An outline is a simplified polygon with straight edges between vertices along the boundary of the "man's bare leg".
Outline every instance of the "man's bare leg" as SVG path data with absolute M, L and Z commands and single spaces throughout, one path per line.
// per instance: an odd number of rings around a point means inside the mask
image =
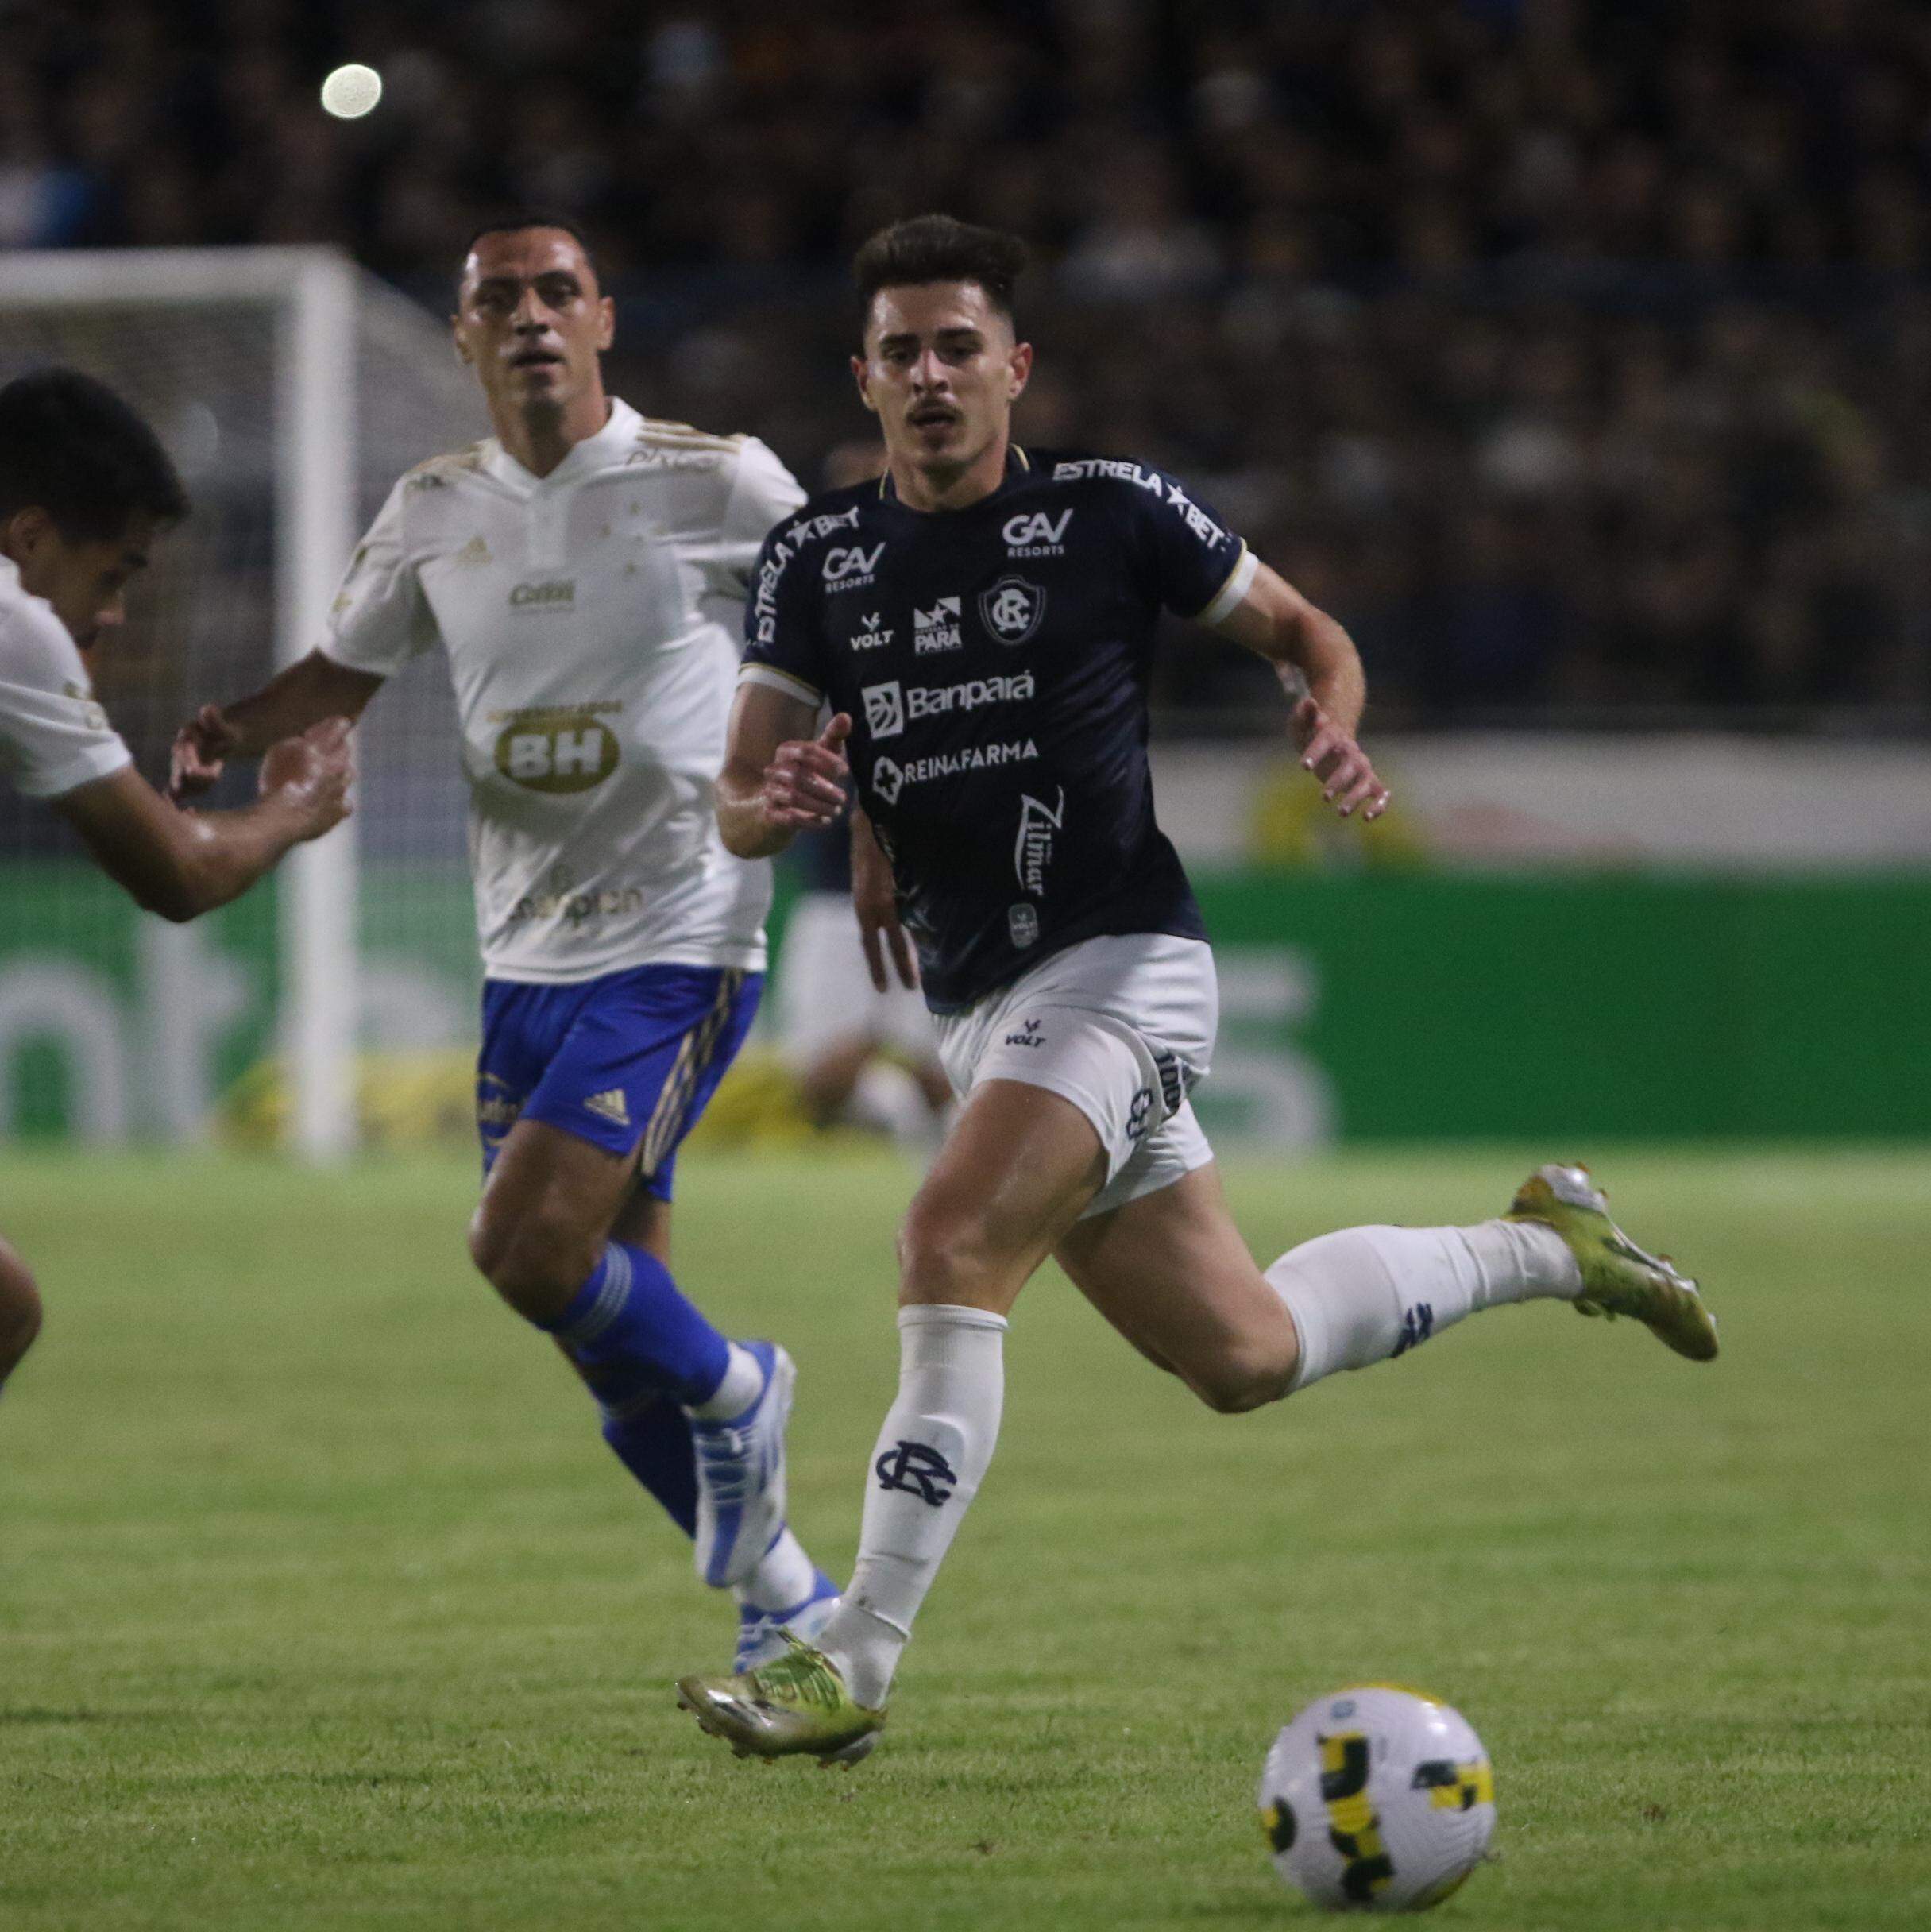
M 0 1387 L 24 1357 L 40 1331 L 42 1320 L 41 1305 L 34 1278 L 16 1251 L 3 1239 L 0 1239 Z

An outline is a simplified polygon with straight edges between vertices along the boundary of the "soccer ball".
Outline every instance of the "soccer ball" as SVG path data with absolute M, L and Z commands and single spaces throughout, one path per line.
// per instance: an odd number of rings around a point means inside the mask
M 1267 1758 L 1257 1800 L 1277 1873 L 1319 1906 L 1335 1910 L 1419 1911 L 1437 1903 L 1460 1886 L 1486 1852 L 1496 1819 L 1491 1763 L 1475 1731 L 1458 1712 L 1427 1694 L 1388 1684 L 1352 1687 L 1309 1704 L 1279 1733 Z

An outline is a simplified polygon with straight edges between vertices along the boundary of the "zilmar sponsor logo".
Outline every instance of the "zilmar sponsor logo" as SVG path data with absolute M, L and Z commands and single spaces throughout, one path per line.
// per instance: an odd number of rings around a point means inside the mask
M 622 707 L 614 701 L 577 707 L 543 707 L 491 715 L 504 722 L 494 748 L 494 763 L 500 775 L 527 789 L 544 794 L 567 794 L 589 790 L 608 778 L 620 763 L 620 747 L 616 728 L 604 720 Z
M 1029 794 L 1022 795 L 1014 849 L 1015 872 L 1021 889 L 1036 898 L 1045 896 L 1046 875 L 1052 863 L 1057 833 L 1063 829 L 1064 818 L 1064 792 L 1060 787 L 1055 804 L 1050 806 Z
M 1036 741 L 1029 738 L 971 747 L 900 763 L 886 756 L 874 760 L 870 779 L 873 788 L 886 806 L 894 804 L 904 789 L 974 771 L 1028 762 L 1039 756 Z

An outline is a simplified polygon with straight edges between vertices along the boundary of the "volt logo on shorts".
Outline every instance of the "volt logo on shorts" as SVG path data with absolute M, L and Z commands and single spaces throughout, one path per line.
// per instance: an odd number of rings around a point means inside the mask
M 908 723 L 958 711 L 971 711 L 994 704 L 1025 701 L 1035 695 L 1036 684 L 1031 672 L 1011 676 L 998 676 L 934 687 L 916 686 L 905 690 L 897 680 L 863 689 L 868 730 L 875 738 L 898 735 Z
M 913 1492 L 926 1504 L 937 1509 L 949 1499 L 959 1481 L 958 1475 L 940 1453 L 928 1445 L 901 1439 L 893 1449 L 879 1455 L 874 1466 L 882 1490 Z
M 1397 1357 L 1429 1339 L 1432 1334 L 1433 1318 L 1432 1304 L 1427 1302 L 1419 1302 L 1404 1311 L 1400 1333 L 1391 1354 Z
M 1056 805 L 1050 807 L 1029 794 L 1022 794 L 1019 821 L 1015 844 L 1015 871 L 1022 889 L 1037 898 L 1044 897 L 1046 875 L 1053 856 L 1056 834 L 1063 829 L 1065 808 L 1064 787 L 1058 789 Z

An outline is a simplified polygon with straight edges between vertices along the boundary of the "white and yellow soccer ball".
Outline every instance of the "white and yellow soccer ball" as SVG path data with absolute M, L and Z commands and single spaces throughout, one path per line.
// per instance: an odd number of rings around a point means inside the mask
M 1346 1688 L 1311 1703 L 1279 1733 L 1267 1759 L 1257 1796 L 1261 1817 L 1278 1875 L 1319 1906 L 1334 1910 L 1419 1911 L 1439 1903 L 1462 1884 L 1487 1851 L 1496 1821 L 1492 1764 L 1475 1730 L 1456 1710 L 1423 1693 L 1392 1685 L 1372 1684 Z

